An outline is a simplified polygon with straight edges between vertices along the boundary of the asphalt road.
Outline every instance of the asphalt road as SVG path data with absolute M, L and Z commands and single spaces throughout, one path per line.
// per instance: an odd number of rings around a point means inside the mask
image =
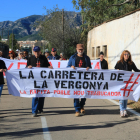
M 32 117 L 31 110 L 31 102 L 32 102 L 30 98 L 22 98 L 13 96 L 8 94 L 7 86 L 5 84 L 4 88 L 3 93 L 1 97 L 0 108 L 0 140 L 21 140 L 19 139 L 26 140 L 140 140 L 140 121 L 139 117 L 129 113 L 129 118 L 120 118 L 119 113 L 119 106 L 114 104 L 107 100 L 95 100 L 87 99 L 85 107 L 86 115 L 79 117 L 75 117 L 75 112 L 73 106 L 73 99 L 49 98 L 45 98 L 44 115 L 40 115 L 35 118 Z

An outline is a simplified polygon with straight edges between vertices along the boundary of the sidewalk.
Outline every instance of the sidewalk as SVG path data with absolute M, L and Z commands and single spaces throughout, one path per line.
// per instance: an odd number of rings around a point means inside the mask
M 86 106 L 85 105 L 86 112 L 86 116 L 76 117 L 74 116 L 73 99 L 51 98 L 45 98 L 45 102 L 44 111 L 45 112 L 44 116 L 40 116 L 32 119 L 31 112 L 31 99 L 29 98 L 14 97 L 14 96 L 8 94 L 7 86 L 4 86 L 3 94 L 2 95 L 0 105 L 0 140 L 14 140 L 12 139 L 21 140 L 19 139 L 26 140 L 41 140 L 45 139 L 60 140 L 136 140 L 140 139 L 140 118 L 130 113 L 128 118 L 120 118 L 119 113 L 119 106 L 114 104 L 107 100 L 99 100 L 87 99 Z M 46 129 L 42 129 L 42 122 L 41 118 L 45 118 L 47 123 Z M 46 135 L 42 132 L 46 130 Z

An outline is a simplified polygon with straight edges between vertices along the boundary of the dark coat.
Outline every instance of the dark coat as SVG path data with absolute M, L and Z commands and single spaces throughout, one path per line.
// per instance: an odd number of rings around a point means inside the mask
M 4 61 L 2 60 L 0 60 L 0 69 L 7 69 Z M 4 79 L 3 72 L 0 72 L 0 85 L 4 84 Z
M 134 62 L 132 62 L 131 66 L 128 62 L 127 64 L 128 68 L 127 67 L 127 71 L 131 71 L 134 70 L 136 72 L 140 72 L 140 71 L 136 66 Z M 124 63 L 120 62 L 117 62 L 116 67 L 115 65 L 115 69 L 124 70 L 126 70 L 126 66 L 124 65 L 127 65 L 123 62 Z
M 104 58 L 101 62 L 100 60 L 101 68 L 104 69 L 108 69 L 108 64 L 106 60 Z
M 38 67 L 37 62 L 39 62 L 39 67 L 46 67 L 46 69 L 49 65 L 50 67 L 50 65 L 47 59 L 44 55 L 40 55 L 39 58 L 37 58 L 34 56 L 29 57 L 27 61 L 27 66 L 31 65 L 33 67 Z

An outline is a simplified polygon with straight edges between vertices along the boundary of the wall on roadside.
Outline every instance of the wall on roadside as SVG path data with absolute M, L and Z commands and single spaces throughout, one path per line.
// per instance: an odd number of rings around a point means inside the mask
M 110 21 L 92 29 L 88 34 L 87 48 L 87 52 L 88 56 L 92 59 L 97 59 L 97 58 L 99 51 L 105 51 L 105 47 L 106 49 L 106 55 L 107 55 L 105 59 L 108 61 L 109 65 L 109 69 L 114 69 L 114 67 L 116 63 L 120 58 L 120 56 L 123 50 L 128 50 L 130 51 L 132 55 L 132 59 L 140 70 L 140 11 L 138 11 L 134 13 L 121 18 Z

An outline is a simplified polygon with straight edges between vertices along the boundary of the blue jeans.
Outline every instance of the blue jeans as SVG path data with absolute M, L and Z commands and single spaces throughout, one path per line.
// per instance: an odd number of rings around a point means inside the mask
M 1 94 L 3 89 L 3 85 L 4 84 L 0 85 L 0 96 L 1 98 Z
M 38 109 L 40 112 L 43 111 L 44 101 L 45 98 L 43 97 L 35 97 L 33 98 L 32 99 L 32 114 L 38 113 Z
M 127 106 L 127 101 L 129 100 L 119 100 L 120 106 L 120 111 L 122 111 L 126 110 Z
M 87 98 L 81 98 L 81 101 L 78 100 L 80 99 L 74 99 L 74 104 L 75 110 L 76 112 L 80 112 L 80 109 L 84 107 L 86 99 Z

